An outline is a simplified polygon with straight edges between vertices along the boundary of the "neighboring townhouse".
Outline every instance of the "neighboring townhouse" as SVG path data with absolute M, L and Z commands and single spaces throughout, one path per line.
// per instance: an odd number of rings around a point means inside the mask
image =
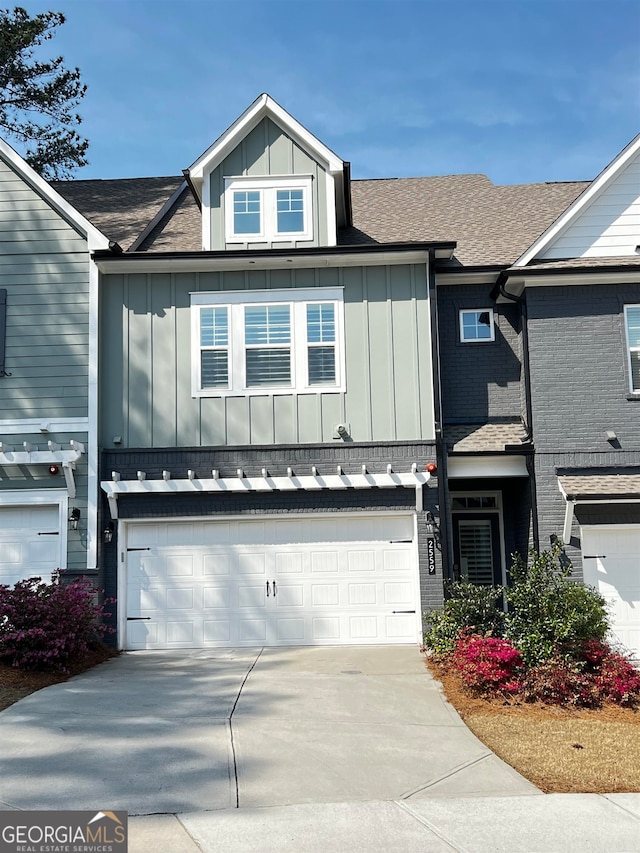
M 515 263 L 501 274 L 495 293 L 501 306 L 515 300 L 521 304 L 528 343 L 529 391 L 535 448 L 535 473 L 540 541 L 547 547 L 551 538 L 562 540 L 576 576 L 599 588 L 611 605 L 616 637 L 640 658 L 640 135 L 634 139 Z
M 511 554 L 563 539 L 577 578 L 584 576 L 616 601 L 615 628 L 622 640 L 638 649 L 639 577 L 640 436 L 634 429 L 634 403 L 640 396 L 640 311 L 637 140 L 593 182 L 498 186 L 482 175 L 351 181 L 349 166 L 269 97 L 262 94 L 181 177 L 58 182 L 52 188 L 111 240 L 91 246 L 99 278 L 99 419 L 89 419 L 100 449 L 100 481 L 88 498 L 98 504 L 98 566 L 107 594 L 117 596 L 118 641 L 122 648 L 418 642 L 424 612 L 443 603 L 443 579 L 458 576 L 480 583 L 505 583 Z
M 9 146 L 0 140 L 0 584 L 10 584 L 33 575 L 49 579 L 55 570 L 64 570 L 70 575 L 97 571 L 97 509 L 98 485 L 97 422 L 97 318 L 98 274 L 90 252 L 108 247 L 108 240 L 20 158 Z

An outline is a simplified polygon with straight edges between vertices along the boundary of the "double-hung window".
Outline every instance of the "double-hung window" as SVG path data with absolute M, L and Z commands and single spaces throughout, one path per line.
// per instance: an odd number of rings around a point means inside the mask
M 192 294 L 192 334 L 197 344 L 193 353 L 193 396 L 252 395 L 274 393 L 313 393 L 344 390 L 343 301 L 342 288 L 294 289 L 285 290 L 197 293 Z
M 311 203 L 312 195 L 312 178 L 304 175 L 291 177 L 268 176 L 263 178 L 247 177 L 225 178 L 225 218 L 226 240 L 229 243 L 270 242 L 300 240 L 311 240 L 313 235 Z
M 634 394 L 640 394 L 640 305 L 629 305 L 624 307 L 626 335 L 627 353 L 629 376 L 630 391 Z

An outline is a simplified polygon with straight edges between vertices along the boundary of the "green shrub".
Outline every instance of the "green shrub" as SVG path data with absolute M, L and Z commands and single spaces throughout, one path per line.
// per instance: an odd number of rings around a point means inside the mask
M 476 634 L 502 636 L 505 615 L 500 606 L 503 592 L 502 587 L 482 586 L 462 581 L 447 584 L 445 588 L 447 597 L 442 610 L 433 611 L 425 615 L 430 626 L 424 635 L 424 646 L 439 655 L 445 655 L 453 651 L 461 631 L 468 629 Z
M 515 554 L 511 571 L 512 584 L 507 589 L 507 598 L 510 608 L 506 621 L 505 635 L 521 652 L 526 666 L 534 666 L 553 658 L 581 659 L 585 642 L 604 639 L 609 627 L 609 622 L 604 598 L 593 588 L 569 579 L 570 568 L 560 566 L 557 561 L 561 549 L 557 547 L 550 551 L 538 552 L 531 550 L 528 563 Z

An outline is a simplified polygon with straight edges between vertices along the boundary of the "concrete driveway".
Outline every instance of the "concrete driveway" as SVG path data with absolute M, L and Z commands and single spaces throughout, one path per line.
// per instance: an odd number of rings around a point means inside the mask
M 432 680 L 416 647 L 385 646 L 128 653 L 68 682 L 42 690 L 0 713 L 0 809 L 124 809 L 135 815 L 336 802 L 538 794 L 538 790 L 495 756 L 470 733 Z

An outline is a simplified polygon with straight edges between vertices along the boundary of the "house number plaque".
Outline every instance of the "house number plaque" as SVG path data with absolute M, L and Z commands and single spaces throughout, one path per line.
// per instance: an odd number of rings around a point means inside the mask
M 432 575 L 436 574 L 435 550 L 435 541 L 434 537 L 429 537 L 427 540 L 427 552 L 428 574 Z

